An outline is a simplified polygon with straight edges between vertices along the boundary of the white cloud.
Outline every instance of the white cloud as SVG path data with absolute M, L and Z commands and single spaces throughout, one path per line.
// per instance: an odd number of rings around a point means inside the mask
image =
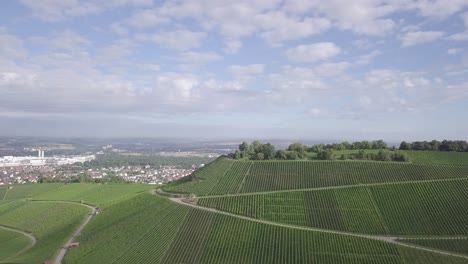
M 179 61 L 183 63 L 179 68 L 183 70 L 188 70 L 186 71 L 192 70 L 197 67 L 199 67 L 209 63 L 222 60 L 223 58 L 222 56 L 216 53 L 212 52 L 196 52 L 191 51 L 187 52 L 184 52 L 179 55 L 177 59 Z
M 103 59 L 107 61 L 112 61 L 124 58 L 134 54 L 134 49 L 137 45 L 133 40 L 125 38 L 122 39 L 114 40 L 112 44 L 102 49 L 99 53 L 99 58 Z
M 409 32 L 405 34 L 402 38 L 402 45 L 403 47 L 407 47 L 419 44 L 431 42 L 441 38 L 445 33 L 440 31 L 417 31 L 413 32 Z
M 468 6 L 468 2 L 464 0 L 449 0 L 451 1 L 443 0 L 421 0 L 415 1 L 406 2 L 405 5 L 406 8 L 419 10 L 420 14 L 423 16 L 431 17 L 444 18 L 454 14 L 462 10 Z
M 22 40 L 17 37 L 13 35 L 5 34 L 0 34 L 0 59 L 9 58 L 15 58 L 24 57 L 27 53 L 26 49 L 24 48 L 24 44 Z
M 46 21 L 50 22 L 54 22 L 66 19 L 71 17 L 80 16 L 99 13 L 101 9 L 98 4 L 90 1 L 83 2 L 70 0 L 66 1 L 60 0 L 48 0 L 44 1 L 26 0 L 20 0 L 20 2 L 32 10 L 34 15 L 40 19 Z
M 157 11 L 157 9 L 147 9 L 141 11 L 134 14 L 126 20 L 127 24 L 133 27 L 140 28 L 145 28 L 157 26 L 159 25 L 169 23 L 170 19 L 171 18 L 160 15 Z
M 74 51 L 78 50 L 82 48 L 90 45 L 91 43 L 88 39 L 81 35 L 73 31 L 69 30 L 64 31 L 54 35 L 49 41 L 48 39 L 49 46 L 53 49 L 63 50 Z
M 229 54 L 236 54 L 240 50 L 242 46 L 242 42 L 238 40 L 229 40 L 225 42 L 225 47 L 224 51 Z
M 229 71 L 234 75 L 251 75 L 260 74 L 264 72 L 264 65 L 262 64 L 253 64 L 249 65 L 233 65 L 229 66 Z
M 319 13 L 334 21 L 336 26 L 341 29 L 353 31 L 359 34 L 374 35 L 384 35 L 393 30 L 395 26 L 394 21 L 385 17 L 396 11 L 399 7 L 391 3 L 386 2 L 388 1 L 368 1 L 366 0 L 352 1 L 353 2 L 342 0 L 322 1 L 318 0 L 294 0 L 286 3 L 285 8 L 291 12 L 303 15 L 309 12 Z
M 456 41 L 464 41 L 468 40 L 468 30 L 466 30 L 466 31 L 450 35 L 448 38 L 448 39 Z
M 111 30 L 117 34 L 121 36 L 127 35 L 129 32 L 129 31 L 126 27 L 122 26 L 122 24 L 118 22 L 115 22 L 111 24 Z
M 336 63 L 325 63 L 321 64 L 316 67 L 314 67 L 314 71 L 316 72 L 318 76 L 327 76 L 340 75 L 352 66 L 352 64 L 348 62 L 338 62 Z
M 460 54 L 458 53 L 462 52 L 462 50 L 458 48 L 450 48 L 452 49 L 448 49 L 447 52 L 448 54 L 453 55 Z
M 468 11 L 466 12 L 464 12 L 461 16 L 461 17 L 463 20 L 466 27 L 468 27 Z
M 276 44 L 291 40 L 302 39 L 322 32 L 328 30 L 331 26 L 330 21 L 324 18 L 312 18 L 300 19 L 288 16 L 282 12 L 271 12 L 257 16 L 258 25 L 262 27 L 260 35 L 269 43 Z
M 236 80 L 240 82 L 245 84 L 249 82 L 253 77 L 257 78 L 260 74 L 264 73 L 264 68 L 266 67 L 262 64 L 251 64 L 249 65 L 233 65 L 229 66 L 229 70 Z
M 340 54 L 341 50 L 338 46 L 331 42 L 320 42 L 322 43 L 317 43 L 305 45 L 300 45 L 293 48 L 287 49 L 286 53 L 289 59 L 296 62 L 306 63 L 310 63 L 322 60 L 325 60 L 336 55 Z
M 74 17 L 97 14 L 113 8 L 125 6 L 148 6 L 152 4 L 152 0 L 114 0 L 104 1 L 84 0 L 80 1 L 76 0 L 45 0 L 41 1 L 31 0 L 20 0 L 20 3 L 31 9 L 35 17 L 48 22 L 55 22 L 68 19 Z
M 165 48 L 169 49 L 184 50 L 188 50 L 199 47 L 206 36 L 206 33 L 202 32 L 197 32 L 186 30 L 182 30 L 168 31 L 162 31 L 158 33 L 152 34 L 137 34 L 136 39 L 141 41 L 152 42 L 157 44 Z

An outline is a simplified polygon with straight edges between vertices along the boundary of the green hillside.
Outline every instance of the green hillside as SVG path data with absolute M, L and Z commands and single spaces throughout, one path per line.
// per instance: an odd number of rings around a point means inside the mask
M 334 188 L 327 190 L 282 192 L 263 194 L 199 198 L 198 205 L 210 207 L 240 215 L 282 223 L 367 234 L 377 234 L 394 236 L 415 235 L 468 235 L 468 210 L 468 179 L 456 180 L 397 184 L 366 187 Z
M 414 151 L 406 150 L 402 151 L 410 156 L 412 163 L 425 164 L 440 164 L 451 165 L 468 166 L 468 152 L 453 152 L 431 151 Z
M 194 193 L 190 204 L 179 198 L 171 198 L 156 194 L 152 186 L 124 184 L 44 184 L 17 186 L 12 188 L 0 187 L 0 224 L 31 232 L 38 240 L 37 245 L 11 260 L 17 263 L 40 263 L 46 259 L 52 259 L 89 213 L 90 209 L 82 206 L 81 202 L 98 206 L 102 209 L 89 223 L 76 239 L 80 246 L 69 250 L 65 256 L 64 263 L 336 263 L 412 263 L 468 263 L 468 253 L 465 249 L 468 232 L 468 167 L 460 164 L 407 163 L 362 161 L 236 161 L 225 158 L 219 158 L 185 178 L 163 187 L 164 191 L 180 195 Z M 11 234 L 0 233 L 0 241 L 13 241 L 0 250 L 0 257 L 15 254 L 26 240 L 15 242 Z
M 197 180 L 186 179 L 164 187 L 165 191 L 173 191 L 189 193 L 194 193 L 198 195 L 217 195 L 302 189 L 368 184 L 390 183 L 458 178 L 468 178 L 468 167 L 443 165 L 417 164 L 384 162 L 364 161 L 235 161 L 221 158 L 202 169 L 200 174 L 196 172 Z
M 14 231 L 3 229 L 0 225 L 0 263 L 14 256 L 22 251 L 22 250 L 27 248 L 31 243 L 30 239 L 26 236 L 20 233 Z

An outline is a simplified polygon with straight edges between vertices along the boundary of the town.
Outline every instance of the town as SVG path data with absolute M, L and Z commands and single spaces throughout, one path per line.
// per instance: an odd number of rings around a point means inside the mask
M 38 156 L 8 156 L 0 157 L 0 185 L 38 183 L 43 181 L 52 182 L 93 182 L 100 183 L 109 181 L 150 184 L 162 184 L 170 182 L 191 174 L 197 168 L 204 166 L 204 164 L 192 164 L 189 169 L 176 165 L 133 165 L 111 166 L 96 166 L 90 167 L 86 164 L 96 159 L 96 155 L 82 155 L 45 157 L 45 152 L 42 150 L 37 150 Z

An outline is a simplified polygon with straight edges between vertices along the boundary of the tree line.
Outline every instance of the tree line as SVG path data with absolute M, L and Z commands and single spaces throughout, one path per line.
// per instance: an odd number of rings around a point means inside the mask
M 410 161 L 409 156 L 407 154 L 399 152 L 394 149 L 389 150 L 387 144 L 382 140 L 375 141 L 365 141 L 349 143 L 345 141 L 345 142 L 329 144 L 321 144 L 310 146 L 305 145 L 301 143 L 293 143 L 286 149 L 276 150 L 272 144 L 268 143 L 264 144 L 258 141 L 255 141 L 250 144 L 246 142 L 240 143 L 238 150 L 228 155 L 228 157 L 235 159 L 264 160 L 289 160 L 312 159 L 330 160 L 337 159 L 345 160 L 350 159 L 376 160 L 381 161 Z M 356 153 L 338 155 L 336 153 L 337 150 L 360 150 Z M 365 150 L 370 150 L 372 149 L 379 150 L 379 153 L 365 153 Z
M 404 141 L 401 143 L 399 149 L 402 150 L 416 150 L 445 151 L 468 152 L 468 145 L 467 141 L 459 140 L 445 140 L 441 141 L 433 140 L 431 141 L 416 141 L 408 143 Z

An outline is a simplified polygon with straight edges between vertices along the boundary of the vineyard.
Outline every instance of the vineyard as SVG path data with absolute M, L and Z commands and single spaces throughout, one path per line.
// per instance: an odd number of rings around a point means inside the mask
M 349 161 L 267 161 L 261 162 L 239 161 L 230 161 L 226 159 L 218 159 L 203 169 L 198 177 L 199 181 L 180 181 L 173 185 L 170 184 L 163 189 L 167 191 L 194 193 L 198 195 L 218 195 L 259 192 L 317 188 L 353 185 L 435 180 L 459 178 L 468 178 L 468 168 L 460 166 L 397 163 L 385 162 Z
M 399 263 L 403 264 L 416 263 L 468 263 L 468 166 L 444 164 L 445 165 L 355 161 L 236 161 L 220 158 L 194 172 L 192 176 L 164 186 L 164 191 L 178 193 L 194 193 L 198 195 L 189 205 L 180 198 L 169 198 L 154 194 L 150 185 L 110 184 L 48 184 L 15 186 L 11 189 L 0 186 L 0 225 L 9 226 L 32 233 L 37 239 L 37 245 L 15 258 L 15 262 L 35 263 L 53 258 L 63 244 L 89 213 L 89 209 L 76 203 L 84 202 L 98 206 L 103 210 L 92 219 L 76 240 L 81 246 L 68 250 L 63 263 L 338 263 Z M 0 259 L 16 253 L 27 238 L 0 230 Z
M 250 217 L 278 222 L 282 223 L 367 234 L 398 235 L 468 235 L 468 212 L 465 208 L 468 208 L 468 179 L 447 181 L 361 187 L 344 188 L 316 191 L 282 192 L 265 194 L 199 198 L 199 205 Z
M 31 196 L 31 199 L 36 200 L 62 200 L 82 202 L 80 201 L 90 204 L 97 205 L 101 207 L 105 207 L 111 205 L 111 204 L 134 196 L 139 193 L 146 192 L 153 188 L 149 185 L 119 184 L 110 184 L 106 185 L 90 184 L 68 184 L 40 194 L 39 195 Z
M 468 166 L 468 152 L 453 152 L 431 151 L 413 151 L 405 150 L 403 152 L 409 155 L 413 163 L 428 164 L 442 164 L 449 165 Z
M 431 248 L 435 248 L 450 252 L 462 253 L 463 254 L 468 255 L 468 237 L 453 238 L 451 239 L 443 237 L 442 238 L 438 237 L 432 237 L 434 238 L 418 239 L 405 239 L 401 242 L 415 244 Z
M 78 240 L 82 246 L 71 251 L 67 255 L 65 259 L 66 263 L 142 263 L 155 262 L 163 256 L 176 234 L 177 230 L 188 210 L 186 207 L 175 204 L 166 199 L 155 196 L 148 193 L 143 193 L 134 197 L 110 206 L 101 214 L 97 215 L 83 233 Z
M 184 178 L 169 185 L 164 187 L 165 191 L 176 192 L 189 192 L 204 195 L 208 194 L 219 182 L 235 162 L 231 160 L 224 158 L 219 158 L 214 161 L 194 172 L 192 177 L 190 179 Z
M 0 226 L 0 264 L 3 261 L 13 257 L 16 253 L 20 252 L 28 246 L 31 242 L 29 238 L 24 235 L 20 233 L 8 230 L 2 229 Z
M 43 261 L 52 258 L 60 247 L 83 220 L 85 216 L 89 213 L 89 209 L 79 205 L 69 203 L 55 202 L 33 202 L 16 201 L 0 205 L 0 225 L 7 226 L 33 233 L 37 238 L 37 244 L 31 249 L 14 259 L 15 262 L 26 263 L 30 263 Z

